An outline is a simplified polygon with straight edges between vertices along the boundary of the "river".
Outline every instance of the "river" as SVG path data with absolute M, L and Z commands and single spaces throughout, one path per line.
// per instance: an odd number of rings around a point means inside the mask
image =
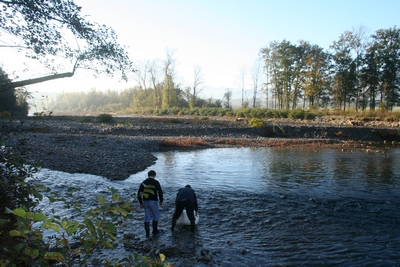
M 82 174 L 71 174 L 43 169 L 38 172 L 37 178 L 57 192 L 61 192 L 72 186 L 80 187 L 84 194 L 74 199 L 89 207 L 97 203 L 97 195 L 107 193 L 107 187 L 117 188 L 122 196 L 136 202 L 132 197 L 136 192 L 141 181 L 145 179 L 149 170 L 154 169 L 166 195 L 160 219 L 161 234 L 157 237 L 145 240 L 143 225 L 143 212 L 139 208 L 134 214 L 135 220 L 125 225 L 120 235 L 130 233 L 137 237 L 134 241 L 153 249 L 173 247 L 180 253 L 166 259 L 178 266 L 400 266 L 400 148 L 378 148 L 347 150 L 319 148 L 218 148 L 181 152 L 177 151 L 156 153 L 158 159 L 155 165 L 122 181 L 110 181 L 102 177 Z M 179 227 L 172 233 L 170 229 L 176 191 L 189 183 L 198 195 L 200 220 L 194 235 L 185 227 Z M 132 253 L 132 249 L 120 245 L 115 252 L 118 258 Z M 60 216 L 70 216 L 69 212 L 59 208 Z

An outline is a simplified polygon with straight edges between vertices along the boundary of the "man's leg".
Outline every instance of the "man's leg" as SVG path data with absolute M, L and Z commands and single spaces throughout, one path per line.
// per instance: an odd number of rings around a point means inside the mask
M 173 231 L 176 225 L 177 220 L 181 215 L 183 211 L 184 207 L 184 204 L 181 202 L 177 202 L 175 211 L 173 217 L 172 221 L 172 225 L 171 230 Z
M 153 233 L 152 231 L 153 235 L 155 235 L 159 233 L 158 228 L 158 221 L 153 221 L 152 228 L 153 226 Z
M 159 233 L 158 228 L 158 223 L 160 216 L 159 208 L 158 203 L 157 201 L 149 201 L 149 207 L 150 207 L 153 219 L 152 228 L 153 226 L 153 232 L 152 230 L 153 235 L 155 235 Z
M 146 237 L 149 237 L 150 235 L 150 222 L 145 222 L 144 225 L 145 225 L 145 229 Z
M 186 210 L 188 218 L 190 222 L 191 228 L 191 232 L 195 232 L 195 223 L 194 208 L 194 204 L 190 202 L 186 202 Z
M 144 208 L 145 212 L 144 225 L 145 229 L 146 237 L 149 237 L 150 235 L 150 226 L 151 216 L 152 214 L 150 201 L 144 201 Z

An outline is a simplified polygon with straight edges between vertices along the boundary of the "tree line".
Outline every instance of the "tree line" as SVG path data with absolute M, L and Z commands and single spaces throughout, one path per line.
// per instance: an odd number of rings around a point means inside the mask
M 0 16 L 5 23 L 0 27 L 6 32 L 23 40 L 28 57 L 35 58 L 54 70 L 56 74 L 26 81 L 12 81 L 0 66 L 0 112 L 10 112 L 14 114 L 28 113 L 28 101 L 32 96 L 23 86 L 30 84 L 59 78 L 72 76 L 77 68 L 93 69 L 95 65 L 95 72 L 112 74 L 121 70 L 123 80 L 133 75 L 137 85 L 121 92 L 111 90 L 104 92 L 93 90 L 87 93 L 62 93 L 55 99 L 47 101 L 46 109 L 57 111 L 79 110 L 83 111 L 120 112 L 150 109 L 189 108 L 232 108 L 232 90 L 227 88 L 222 99 L 203 99 L 200 94 L 206 84 L 200 66 L 194 68 L 192 80 L 189 84 L 182 85 L 176 78 L 174 53 L 168 50 L 165 60 L 153 60 L 132 64 L 124 50 L 117 42 L 114 32 L 110 29 L 86 22 L 83 18 L 78 21 L 68 19 L 70 13 L 78 15 L 81 8 L 75 5 L 48 1 L 41 4 L 35 2 L 40 8 L 48 10 L 50 18 L 63 17 L 61 25 L 71 25 L 72 33 L 85 44 L 86 51 L 79 45 L 65 43 L 59 34 L 40 35 L 38 29 L 47 29 L 49 25 L 40 20 L 30 20 L 32 10 L 19 9 L 22 3 L 17 2 L 4 6 L 6 13 Z M 333 108 L 343 110 L 353 107 L 357 110 L 374 109 L 391 110 L 400 102 L 399 86 L 400 72 L 400 30 L 396 26 L 386 29 L 381 29 L 369 36 L 364 28 L 346 31 L 327 49 L 305 41 L 294 43 L 287 40 L 272 42 L 260 49 L 257 62 L 252 70 L 251 83 L 253 96 L 250 102 L 245 93 L 245 72 L 240 73 L 242 95 L 241 108 L 266 106 L 268 108 L 287 110 L 301 108 Z M 57 64 L 52 65 L 55 53 L 64 53 L 72 65 L 72 72 L 57 74 Z M 13 17 L 5 15 L 8 12 L 19 12 L 27 22 L 27 26 L 17 27 Z M 104 42 L 104 35 L 110 37 L 108 42 Z M 54 32 L 58 27 L 52 27 Z M 61 23 L 56 19 L 54 23 Z
M 286 40 L 279 42 L 272 42 L 267 46 L 261 49 L 260 54 L 264 63 L 266 79 L 264 90 L 272 95 L 275 108 L 284 109 L 290 109 L 308 106 L 312 108 L 326 107 L 330 106 L 339 109 L 345 110 L 350 106 L 354 106 L 356 110 L 369 108 L 374 111 L 376 107 L 387 110 L 392 110 L 394 106 L 399 104 L 400 66 L 400 30 L 395 27 L 387 29 L 380 29 L 370 36 L 366 35 L 364 27 L 358 29 L 345 32 L 330 46 L 330 50 L 325 50 L 319 46 L 304 41 L 294 44 Z
M 400 103 L 400 30 L 395 27 L 380 30 L 368 37 L 363 28 L 345 32 L 326 50 L 317 45 L 313 45 L 305 41 L 299 41 L 296 45 L 286 40 L 280 42 L 274 41 L 260 50 L 260 61 L 262 68 L 257 69 L 252 75 L 253 83 L 253 94 L 252 104 L 242 98 L 242 107 L 259 107 L 260 100 L 256 93 L 264 93 L 265 107 L 274 109 L 321 108 L 332 108 L 343 110 L 353 107 L 357 110 L 374 109 L 391 110 Z M 110 90 L 101 92 L 94 89 L 89 92 L 61 93 L 49 107 L 53 110 L 72 111 L 70 110 L 85 111 L 117 112 L 150 109 L 223 107 L 232 108 L 232 90 L 226 89 L 223 99 L 204 99 L 199 96 L 204 84 L 204 80 L 201 68 L 196 66 L 194 70 L 193 83 L 182 88 L 175 78 L 173 53 L 168 52 L 165 61 L 149 61 L 137 65 L 135 74 L 137 86 L 119 92 Z

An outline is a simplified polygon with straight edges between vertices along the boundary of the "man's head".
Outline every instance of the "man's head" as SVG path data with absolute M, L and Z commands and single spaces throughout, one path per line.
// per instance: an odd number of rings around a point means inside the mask
M 154 170 L 150 170 L 148 173 L 148 177 L 153 177 L 153 179 L 156 175 L 156 172 Z
M 191 188 L 191 186 L 190 185 L 186 185 L 185 188 Z

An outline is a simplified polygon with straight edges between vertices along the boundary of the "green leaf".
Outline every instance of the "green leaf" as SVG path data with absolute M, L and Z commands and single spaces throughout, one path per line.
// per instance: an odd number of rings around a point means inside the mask
M 59 262 L 64 262 L 65 260 L 63 254 L 62 254 L 58 252 L 45 252 L 44 257 L 47 260 L 53 260 Z
M 51 196 L 47 196 L 51 204 L 52 203 L 53 203 L 57 201 L 57 199 L 56 198 Z
M 155 194 L 154 190 L 148 189 L 147 188 L 142 191 L 148 193 L 149 193 L 153 195 Z
M 22 218 L 26 218 L 26 214 L 25 210 L 21 209 L 22 208 L 16 208 L 18 209 L 14 209 L 12 212 L 13 214 Z
M 12 230 L 9 232 L 10 236 L 15 237 L 25 237 L 25 236 L 22 231 L 18 230 Z
M 68 227 L 68 223 L 69 223 L 64 217 L 63 220 L 61 222 L 61 226 L 63 229 L 67 229 Z
M 103 246 L 109 249 L 110 249 L 114 248 L 113 244 L 111 242 L 103 240 L 101 243 Z
M 113 188 L 107 187 L 108 189 L 112 194 L 113 195 L 117 193 L 119 191 L 117 189 Z
M 96 234 L 96 232 L 95 227 L 93 223 L 90 219 L 86 218 L 84 221 L 84 223 L 90 231 L 92 234 Z
M 113 223 L 109 222 L 107 222 L 103 224 L 103 228 L 104 226 L 108 232 L 114 232 L 116 231 L 116 227 Z
M 50 188 L 42 185 L 36 185 L 36 187 L 38 190 L 42 190 L 48 192 L 52 191 L 51 190 Z
M 79 227 L 79 223 L 78 222 L 74 222 L 74 224 L 70 225 L 66 230 L 67 234 L 71 236 L 72 235 L 76 233 Z
M 148 198 L 149 196 L 147 193 L 141 192 L 140 195 L 145 198 Z
M 47 216 L 42 213 L 36 213 L 38 214 L 34 214 L 33 218 L 34 222 L 45 221 L 47 218 Z
M 101 196 L 98 197 L 98 201 L 99 201 L 101 205 L 105 205 L 105 201 L 104 196 L 99 195 Z
M 164 254 L 161 253 L 159 254 L 161 263 L 165 261 L 165 257 L 166 258 Z
M 110 238 L 114 241 L 117 239 L 115 235 L 111 233 L 107 232 L 109 233 L 107 233 L 109 237 Z
M 112 200 L 117 201 L 121 200 L 120 199 L 120 196 L 118 195 L 114 195 L 113 193 L 112 198 Z
M 25 254 L 30 256 L 33 259 L 37 258 L 39 254 L 39 250 L 37 249 L 26 248 L 24 252 Z
M 26 212 L 26 218 L 29 219 L 33 219 L 34 217 L 34 213 L 32 212 Z
M 59 225 L 51 222 L 51 220 L 46 220 L 48 221 L 43 222 L 42 227 L 46 229 L 50 229 L 56 231 L 56 232 L 60 232 L 61 229 Z
M 129 212 L 119 207 L 115 207 L 110 210 L 110 211 L 114 213 L 119 213 L 123 216 L 124 216 L 125 218 L 128 213 Z
M 15 246 L 17 252 L 21 253 L 21 252 L 25 249 L 26 245 L 25 243 L 20 243 Z

